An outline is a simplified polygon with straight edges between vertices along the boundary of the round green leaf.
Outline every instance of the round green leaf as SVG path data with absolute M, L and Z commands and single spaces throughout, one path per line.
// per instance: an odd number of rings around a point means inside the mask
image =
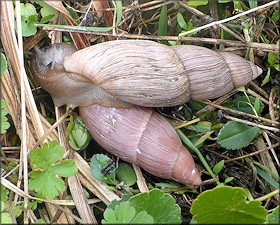
M 131 186 L 135 184 L 137 180 L 136 174 L 135 173 L 133 169 L 129 164 L 125 163 L 119 163 L 117 172 L 117 176 L 119 181 L 123 181 L 126 185 Z
M 280 224 L 279 215 L 279 206 L 277 206 L 273 211 L 272 213 L 267 216 L 267 221 L 266 219 L 267 224 Z
M 115 178 L 116 177 L 116 173 L 115 166 L 111 167 L 112 163 L 111 164 L 112 160 L 109 157 L 103 154 L 95 154 L 91 159 L 90 166 L 92 175 L 99 180 L 104 182 L 108 184 L 115 185 L 117 184 L 117 182 Z
M 1 220 L 1 224 L 14 224 L 11 216 L 9 213 L 6 212 L 2 213 L 4 212 L 0 213 Z
M 223 147 L 230 150 L 235 150 L 248 146 L 251 142 L 257 135 L 260 130 L 258 127 L 253 127 L 239 122 L 233 121 L 228 121 L 220 131 L 218 135 L 218 143 Z
M 29 17 L 37 14 L 36 10 L 33 4 L 29 3 L 20 3 L 21 10 L 21 14 L 22 20 L 26 20 L 25 21 L 29 19 Z
M 211 190 L 205 191 L 199 195 L 192 205 L 191 212 L 193 215 L 193 220 L 200 224 L 259 224 L 264 222 L 267 214 L 267 210 L 262 206 L 260 201 L 254 201 L 246 202 L 246 191 L 242 188 L 238 187 L 232 188 L 234 187 L 224 186 L 222 187 L 218 187 Z
M 112 208 L 107 208 L 104 213 L 104 220 L 102 220 L 102 224 L 150 224 L 154 223 L 154 218 L 145 211 L 136 212 L 135 208 L 128 202 L 123 202 L 118 205 L 116 205 L 115 210 L 111 209 Z
M 153 217 L 156 224 L 179 224 L 182 222 L 181 217 L 181 208 L 176 203 L 173 197 L 169 194 L 167 194 L 162 191 L 158 189 L 153 189 L 152 191 L 138 194 L 130 198 L 129 201 L 136 211 L 136 213 L 138 213 L 142 211 L 147 211 L 147 213 Z

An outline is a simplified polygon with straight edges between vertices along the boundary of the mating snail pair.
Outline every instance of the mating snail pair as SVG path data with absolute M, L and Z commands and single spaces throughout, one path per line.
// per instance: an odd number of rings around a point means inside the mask
M 35 48 L 36 53 L 31 65 L 35 78 L 40 85 L 52 95 L 55 105 L 60 106 L 66 104 L 73 107 L 79 107 L 80 115 L 92 136 L 104 149 L 126 161 L 137 164 L 147 171 L 156 176 L 181 182 L 198 185 L 202 182 L 190 153 L 184 146 L 173 128 L 161 115 L 146 107 L 162 107 L 179 105 L 191 100 L 199 100 L 215 98 L 223 95 L 235 88 L 245 85 L 262 73 L 260 68 L 239 56 L 229 53 L 218 52 L 202 47 L 188 45 L 172 46 L 172 47 L 150 41 L 138 40 L 117 40 L 99 44 L 77 51 L 73 46 L 63 43 L 53 45 L 45 51 Z

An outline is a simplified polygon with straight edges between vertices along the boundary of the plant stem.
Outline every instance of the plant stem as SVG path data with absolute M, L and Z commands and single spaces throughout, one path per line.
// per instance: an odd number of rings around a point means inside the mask
M 214 178 L 216 177 L 216 175 L 212 170 L 201 153 L 193 144 L 185 135 L 180 129 L 177 129 L 176 131 L 181 139 L 187 146 L 188 147 L 194 151 L 198 156 L 200 160 L 210 175 Z M 217 185 L 218 184 L 221 182 L 217 181 Z
M 275 195 L 279 193 L 279 189 L 278 189 L 276 190 L 275 190 L 263 196 L 256 199 L 254 200 L 259 201 L 263 201 L 274 196 Z

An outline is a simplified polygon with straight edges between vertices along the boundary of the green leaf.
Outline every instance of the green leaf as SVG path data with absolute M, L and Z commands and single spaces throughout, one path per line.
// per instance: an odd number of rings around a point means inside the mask
M 219 3 L 225 3 L 232 2 L 234 0 L 218 0 Z
M 260 130 L 258 127 L 253 127 L 239 122 L 233 121 L 228 121 L 220 131 L 218 135 L 218 143 L 223 147 L 230 150 L 236 150 L 245 147 L 247 147 L 251 142 L 257 135 Z
M 92 175 L 99 180 L 111 185 L 116 185 L 117 183 L 115 176 L 116 178 L 116 171 L 115 164 L 112 159 L 111 159 L 107 156 L 103 154 L 95 154 L 91 159 L 90 166 Z
M 257 171 L 257 174 L 261 177 L 267 182 L 276 188 L 279 188 L 279 183 L 272 178 L 260 168 L 259 167 L 255 167 Z
M 207 132 L 198 139 L 195 144 L 196 147 L 201 146 L 204 142 L 205 141 L 209 138 L 214 131 L 209 131 L 211 132 Z
M 42 148 L 35 149 L 31 150 L 29 155 L 31 163 L 32 168 L 36 170 L 29 173 L 30 178 L 29 181 L 29 186 L 30 190 L 33 190 L 38 193 L 39 196 L 43 198 L 46 197 L 52 198 L 58 196 L 60 191 L 65 191 L 66 188 L 64 183 L 61 179 L 56 176 L 58 175 L 64 177 L 72 176 L 78 171 L 75 165 L 74 160 L 65 160 L 59 163 L 55 164 L 58 161 L 62 159 L 64 152 L 64 148 L 57 143 L 57 141 L 53 141 L 48 144 L 44 144 Z
M 1 124 L 0 128 L 1 126 L 1 134 L 7 133 L 6 132 L 9 128 L 10 127 L 10 123 L 8 121 L 7 115 L 8 113 L 6 107 L 7 106 L 5 100 L 3 99 L 1 99 L 1 112 L 0 110 L 1 117 L 1 121 L 0 126 Z
M 181 28 L 185 29 L 183 30 L 188 30 L 188 27 L 186 22 L 183 16 L 179 11 L 177 14 L 177 21 Z
M 22 36 L 27 37 L 29 37 L 37 33 L 37 29 L 35 25 L 34 25 L 37 21 L 37 16 L 39 15 L 33 15 L 28 18 L 28 21 L 22 21 Z
M 6 212 L 1 212 L 3 213 L 0 213 L 1 224 L 14 224 L 14 223 L 10 214 Z
M 255 8 L 259 5 L 258 4 L 257 0 L 247 0 L 249 1 L 249 5 L 251 9 Z
M 57 13 L 57 10 L 52 7 L 46 3 L 42 1 L 35 1 L 42 7 L 40 11 L 42 18 L 40 22 L 40 23 L 44 23 L 47 22 L 52 21 L 54 20 Z
M 71 147 L 75 150 L 81 150 L 85 149 L 88 145 L 91 139 L 91 137 L 87 130 L 87 129 L 82 120 L 81 117 L 76 117 L 74 120 L 72 116 L 70 118 L 70 122 L 68 126 L 68 130 L 67 139 L 69 139 L 69 143 Z
M 267 73 L 265 77 L 262 82 L 261 86 L 263 86 L 269 82 L 270 78 L 271 71 L 271 67 L 268 67 Z
M 33 4 L 29 3 L 20 3 L 21 13 L 22 20 L 26 21 L 29 20 L 29 17 L 32 16 L 36 15 L 37 13 L 35 8 Z
M 37 13 L 35 8 L 32 4 L 28 3 L 22 3 L 20 4 L 21 8 L 21 17 L 22 21 L 21 22 L 22 30 L 22 34 L 24 37 L 28 37 L 33 35 L 36 34 L 37 30 L 36 26 L 33 24 L 37 23 L 37 21 L 38 13 Z M 18 29 L 16 26 L 16 30 Z
M 153 224 L 154 222 L 153 217 L 149 215 L 146 211 L 141 211 L 137 213 L 136 212 L 135 208 L 128 202 L 123 202 L 118 205 L 116 205 L 115 210 L 111 209 L 112 208 L 107 208 L 104 213 L 104 218 L 101 222 L 103 223 L 101 224 Z
M 224 160 L 222 160 L 216 164 L 213 169 L 213 172 L 217 174 L 221 171 L 224 165 Z
M 278 23 L 279 19 L 280 19 L 279 12 L 279 8 L 277 8 L 273 13 L 271 17 L 272 21 L 275 21 L 273 22 Z
M 233 177 L 227 177 L 224 182 L 225 184 L 230 182 L 235 178 Z
M 117 205 L 118 205 L 122 202 L 127 202 L 132 195 L 130 194 L 125 193 L 124 196 L 123 194 L 120 200 L 114 200 L 106 207 L 111 209 L 114 210 L 116 206 Z
M 78 170 L 76 166 L 75 165 L 75 161 L 71 159 L 69 160 L 65 160 L 55 165 L 51 168 L 51 170 L 53 173 L 63 177 L 69 177 L 75 175 Z
M 167 27 L 168 16 L 167 13 L 167 6 L 165 5 L 163 5 L 161 9 L 160 17 L 159 17 L 158 34 L 160 36 L 166 36 L 168 34 Z M 166 41 L 160 41 L 161 43 L 165 44 L 168 42 Z
M 277 206 L 273 211 L 273 212 L 267 215 L 266 222 L 268 224 L 280 224 L 279 215 L 279 206 Z
M 5 55 L 2 53 L 1 54 L 1 64 L 0 62 L 1 67 L 0 70 L 1 68 L 0 79 L 2 77 L 4 73 L 7 69 L 7 63 Z
M 7 201 L 8 199 L 9 190 L 4 186 L 2 185 L 0 185 L 1 190 L 1 194 L 0 199 L 3 201 Z
M 194 6 L 207 5 L 208 4 L 208 0 L 190 0 L 186 3 L 190 6 Z
M 40 197 L 46 197 L 53 198 L 59 195 L 59 191 L 65 191 L 66 188 L 64 182 L 60 179 L 54 176 L 49 170 L 45 171 L 41 171 L 37 170 L 29 173 L 30 178 L 29 181 L 29 189 L 34 191 L 38 193 Z
M 191 130 L 195 131 L 199 133 L 207 132 L 211 131 L 211 129 L 212 123 L 207 121 L 201 121 L 196 124 L 189 127 L 188 129 Z
M 234 5 L 237 9 L 242 10 L 242 5 L 240 0 L 233 0 L 234 4 Z
M 57 141 L 53 141 L 48 144 L 46 142 L 43 146 L 43 148 L 39 148 L 31 150 L 30 153 L 31 166 L 34 168 L 38 168 L 49 169 L 52 165 L 53 164 L 62 158 L 64 153 L 64 148 L 57 143 Z
M 193 216 L 193 220 L 197 221 L 198 224 L 256 224 L 264 222 L 267 214 L 267 210 L 262 206 L 260 201 L 254 201 L 246 202 L 246 192 L 243 188 L 237 187 L 233 188 L 228 186 L 224 186 L 222 187 L 218 187 L 211 190 L 205 191 L 198 196 L 194 201 L 191 208 L 191 212 Z
M 238 97 L 231 101 L 224 103 L 223 106 L 226 107 L 240 111 L 250 114 L 255 115 L 255 114 L 252 108 L 249 104 L 248 100 L 246 96 L 238 96 Z M 259 112 L 261 114 L 264 108 L 264 104 L 261 102 L 260 101 Z M 249 99 L 252 104 L 255 104 L 256 99 L 255 97 L 249 96 Z M 232 113 L 230 114 L 237 115 L 233 113 Z
M 126 163 L 119 163 L 118 165 L 117 174 L 117 178 L 121 181 L 123 181 L 125 185 L 131 186 L 135 184 L 137 180 L 137 178 L 135 172 L 131 166 L 132 165 L 130 165 Z
M 153 189 L 152 191 L 138 194 L 130 198 L 129 201 L 136 211 L 136 213 L 138 213 L 142 211 L 145 211 L 154 218 L 154 223 L 157 224 L 179 224 L 182 222 L 181 217 L 181 211 L 180 207 L 176 203 L 174 199 L 171 195 L 167 194 L 162 191 L 158 189 Z
M 256 98 L 254 104 L 254 108 L 256 111 L 258 115 L 260 115 L 261 107 L 261 102 L 259 98 Z
M 270 66 L 273 66 L 275 64 L 277 57 L 278 54 L 277 53 L 269 52 L 268 55 L 268 64 L 269 62 Z
M 192 100 L 187 103 L 187 104 L 192 110 L 196 112 L 202 109 L 207 105 L 203 103 L 198 101 Z
M 280 70 L 280 64 L 275 64 L 274 63 L 273 68 L 279 72 Z

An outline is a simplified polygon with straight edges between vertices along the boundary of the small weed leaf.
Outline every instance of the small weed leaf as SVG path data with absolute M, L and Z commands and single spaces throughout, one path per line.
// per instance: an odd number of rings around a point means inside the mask
M 1 66 L 0 71 L 1 69 L 0 75 L 0 79 L 2 77 L 4 73 L 7 69 L 7 63 L 5 55 L 2 53 L 1 54 L 1 63 L 0 64 Z
M 5 134 L 8 129 L 9 129 L 10 125 L 10 123 L 8 121 L 7 115 L 8 113 L 6 107 L 6 103 L 4 99 L 1 99 L 1 110 L 0 115 L 1 113 L 1 124 L 0 122 L 1 126 L 0 125 L 1 129 L 1 134 Z
M 53 198 L 59 195 L 59 191 L 63 191 L 65 190 L 65 186 L 64 182 L 60 179 L 54 176 L 49 170 L 45 171 L 37 171 L 37 170 L 29 173 L 30 178 L 29 183 L 29 189 L 33 190 L 38 193 L 39 197 L 46 197 Z
M 21 20 L 22 30 L 22 34 L 24 37 L 28 37 L 33 35 L 36 34 L 37 30 L 36 26 L 34 24 L 37 22 L 38 14 L 36 11 L 35 6 L 30 3 L 20 3 L 21 11 Z M 17 27 L 16 28 L 17 30 Z
M 91 159 L 90 165 L 91 169 L 91 172 L 93 176 L 94 177 L 101 181 L 111 185 L 115 185 L 119 182 L 116 181 L 116 170 L 115 166 L 114 161 L 107 156 L 103 154 L 95 154 Z
M 261 206 L 261 201 L 246 201 L 246 191 L 242 188 L 238 187 L 232 188 L 234 187 L 225 186 L 219 187 L 206 191 L 199 195 L 193 203 L 191 208 L 191 212 L 195 221 L 199 224 L 259 224 L 264 222 L 267 214 L 267 210 Z
M 249 104 L 248 100 L 246 96 L 240 96 L 231 101 L 224 103 L 223 106 L 228 108 L 244 112 L 250 114 L 255 115 L 255 114 L 252 108 Z M 259 116 L 261 114 L 264 108 L 264 104 L 258 99 L 257 101 L 259 101 L 259 106 L 258 110 L 256 110 Z M 252 105 L 254 106 L 256 103 L 256 98 L 251 96 L 249 96 L 249 99 Z M 231 113 L 230 114 L 236 115 L 238 114 Z
M 57 161 L 61 160 L 63 156 L 64 152 L 64 148 L 55 141 L 53 141 L 48 144 L 44 144 L 42 148 L 31 150 L 30 154 L 31 166 L 35 170 L 29 173 L 29 177 L 30 175 L 29 186 L 30 190 L 34 190 L 41 197 L 47 197 L 52 198 L 59 195 L 59 191 L 65 191 L 65 184 L 61 179 L 56 176 L 58 175 L 64 177 L 68 177 L 72 176 L 77 172 L 77 168 L 73 160 L 65 160 L 59 163 Z
M 133 169 L 130 164 L 124 163 L 119 163 L 117 173 L 117 177 L 119 181 L 123 181 L 125 185 L 131 186 L 135 184 L 137 180 L 136 174 L 135 173 Z
M 224 165 L 224 160 L 222 160 L 216 164 L 213 169 L 213 172 L 216 174 L 218 174 L 222 169 Z
M 180 27 L 185 30 L 188 30 L 188 27 L 186 22 L 183 16 L 179 11 L 177 14 L 177 21 Z
M 190 0 L 186 3 L 190 6 L 194 6 L 207 5 L 208 4 L 208 0 Z
M 218 143 L 223 147 L 230 150 L 235 150 L 248 146 L 251 142 L 258 134 L 260 130 L 258 127 L 253 127 L 239 122 L 233 121 L 228 121 L 220 131 L 218 135 Z
M 273 212 L 268 215 L 267 216 L 266 223 L 269 224 L 280 224 L 279 213 L 279 206 L 277 206 L 273 211 Z
M 57 13 L 57 10 L 53 8 L 46 3 L 42 1 L 35 1 L 42 7 L 40 11 L 42 18 L 40 22 L 41 23 L 45 23 L 51 21 L 53 21 L 54 20 Z
M 152 191 L 138 194 L 130 198 L 129 201 L 136 211 L 136 213 L 138 213 L 142 211 L 145 211 L 154 218 L 155 225 L 156 224 L 179 224 L 182 222 L 181 217 L 181 211 L 180 207 L 176 203 L 174 199 L 171 195 L 167 194 L 162 191 L 158 189 L 153 189 Z
M 0 185 L 1 192 L 1 196 L 0 196 L 2 201 L 7 201 L 8 199 L 9 190 L 4 186 L 2 185 Z
M 33 168 L 37 168 L 48 169 L 55 163 L 63 157 L 64 152 L 64 148 L 57 143 L 56 141 L 53 141 L 48 144 L 46 142 L 43 146 L 43 148 L 39 148 L 32 150 L 31 149 L 30 155 L 31 165 Z
M 154 220 L 152 216 L 146 213 L 148 212 L 144 211 L 141 211 L 137 213 L 136 212 L 135 208 L 128 202 L 123 202 L 118 205 L 116 205 L 115 210 L 111 209 L 112 208 L 107 208 L 104 213 L 104 219 L 102 220 L 102 224 L 153 224 Z
M 76 117 L 75 120 L 72 115 L 70 118 L 70 122 L 68 126 L 68 130 L 67 139 L 69 139 L 69 143 L 71 147 L 75 150 L 81 150 L 85 149 L 88 145 L 90 140 L 91 140 L 91 137 L 87 130 L 87 129 L 82 120 L 80 117 Z

